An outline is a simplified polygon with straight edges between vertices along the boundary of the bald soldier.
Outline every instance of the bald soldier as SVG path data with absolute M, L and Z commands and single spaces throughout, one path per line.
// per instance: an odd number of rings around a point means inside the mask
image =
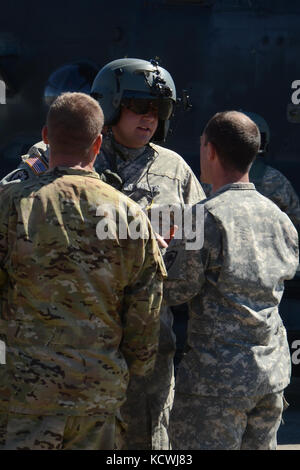
M 164 265 L 148 219 L 134 202 L 100 180 L 99 176 L 93 169 L 94 161 L 100 149 L 103 114 L 99 105 L 92 97 L 79 93 L 66 93 L 57 98 L 50 107 L 43 136 L 50 149 L 50 170 L 35 180 L 7 184 L 1 189 L 0 242 L 0 273 L 6 299 L 2 306 L 1 331 L 6 340 L 6 354 L 0 368 L 5 368 L 6 394 L 1 403 L 2 422 L 7 419 L 2 444 L 2 449 L 121 449 L 122 424 L 119 409 L 125 400 L 130 374 L 144 375 L 151 372 L 154 366 L 158 344 L 162 280 L 165 275 Z M 135 226 L 140 226 L 141 237 L 136 237 Z
M 298 239 L 297 232 L 289 217 L 272 202 L 255 190 L 255 186 L 249 182 L 249 168 L 258 151 L 260 140 L 259 130 L 253 121 L 242 113 L 233 111 L 217 114 L 208 122 L 201 138 L 200 164 L 202 176 L 212 185 L 213 193 L 207 200 L 194 206 L 194 223 L 204 228 L 204 244 L 194 249 L 183 239 L 174 240 L 170 243 L 166 257 L 168 277 L 164 287 L 164 297 L 169 305 L 191 301 L 186 352 L 178 368 L 174 405 L 170 420 L 170 430 L 173 449 L 233 450 L 244 449 L 268 450 L 276 448 L 276 437 L 283 409 L 283 391 L 290 381 L 291 364 L 286 332 L 278 312 L 278 308 L 284 289 L 284 280 L 293 278 L 298 264 Z

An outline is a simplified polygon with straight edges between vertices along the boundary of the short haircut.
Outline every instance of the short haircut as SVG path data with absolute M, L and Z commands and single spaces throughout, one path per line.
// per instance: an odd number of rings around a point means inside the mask
M 258 128 L 254 122 L 246 115 L 237 111 L 226 111 L 215 114 L 209 121 L 204 129 L 205 143 L 209 142 L 214 145 L 222 165 L 225 170 L 234 170 L 243 173 L 247 172 L 251 164 L 255 158 L 260 147 L 260 133 Z
M 51 148 L 55 151 L 68 154 L 72 153 L 75 155 L 81 154 L 85 155 L 102 130 L 104 121 L 103 112 L 98 102 L 87 94 L 74 92 L 75 93 L 68 92 L 59 95 L 51 105 L 48 112 L 46 122 L 48 130 L 48 137 Z

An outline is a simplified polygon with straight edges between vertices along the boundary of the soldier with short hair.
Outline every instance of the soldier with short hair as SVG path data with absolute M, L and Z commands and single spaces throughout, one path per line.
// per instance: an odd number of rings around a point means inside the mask
M 49 110 L 43 136 L 50 149 L 50 170 L 37 179 L 3 185 L 0 194 L 1 209 L 0 224 L 0 269 L 2 285 L 6 292 L 1 314 L 1 333 L 5 334 L 6 356 L 0 367 L 5 369 L 5 383 L 8 393 L 1 396 L 1 422 L 7 421 L 1 446 L 5 449 L 121 449 L 124 430 L 119 410 L 125 400 L 130 374 L 144 375 L 153 371 L 159 339 L 159 313 L 162 294 L 162 282 L 165 272 L 163 261 L 149 221 L 138 205 L 102 181 L 93 169 L 102 142 L 103 113 L 98 103 L 92 98 L 81 93 L 66 93 L 56 99 Z M 140 226 L 142 236 L 137 239 L 132 222 Z M 109 233 L 106 237 L 101 228 L 103 221 L 108 223 Z M 122 234 L 117 230 L 122 225 Z
M 154 210 L 158 210 L 174 205 L 181 209 L 187 204 L 194 204 L 206 197 L 198 180 L 191 169 L 181 156 L 175 152 L 161 145 L 165 142 L 177 100 L 175 84 L 169 72 L 153 61 L 129 58 L 109 62 L 99 71 L 93 83 L 91 93 L 100 104 L 104 112 L 105 120 L 105 131 L 100 153 L 95 161 L 94 165 L 102 180 L 113 186 L 132 199 L 149 215 Z M 171 309 L 164 307 L 161 311 L 160 346 L 155 372 L 151 378 L 133 378 L 129 387 L 127 401 L 122 410 L 128 425 L 127 441 L 126 448 L 131 449 L 146 449 L 162 450 L 170 448 L 168 433 L 169 415 L 174 396 L 174 369 L 173 360 L 176 348 L 176 339 L 172 329 L 173 317 Z M 40 142 L 29 149 L 28 154 L 24 156 L 18 168 L 2 179 L 0 185 L 23 180 L 36 180 L 47 170 L 49 155 L 48 145 Z M 160 225 L 159 240 L 165 235 Z
M 194 224 L 201 223 L 204 229 L 204 242 L 202 247 L 195 250 L 187 249 L 185 238 L 171 241 L 166 254 L 168 277 L 164 286 L 164 296 L 167 304 L 174 305 L 189 301 L 191 306 L 186 350 L 178 369 L 174 404 L 170 420 L 170 430 L 173 449 L 200 450 L 275 449 L 277 431 L 281 420 L 283 405 L 283 391 L 290 381 L 291 364 L 286 332 L 278 311 L 284 288 L 284 281 L 294 276 L 298 265 L 298 239 L 297 232 L 289 217 L 272 202 L 255 190 L 255 186 L 249 182 L 249 168 L 259 149 L 260 135 L 256 124 L 242 112 L 230 111 L 217 114 L 208 122 L 201 137 L 200 166 L 204 180 L 211 184 L 213 192 L 209 198 L 194 207 Z
M 82 61 L 64 65 L 60 68 L 51 74 L 46 85 L 44 93 L 44 102 L 48 107 L 60 94 L 68 92 L 80 92 L 89 95 L 93 81 L 98 71 L 96 67 L 93 63 Z M 36 180 L 48 170 L 49 166 L 49 145 L 42 140 L 29 147 L 26 154 L 20 156 L 21 160 L 15 169 L 11 171 L 0 180 L 0 186 L 12 182 L 18 182 L 28 180 Z M 119 177 L 107 169 L 100 176 L 101 180 L 115 187 L 119 184 Z
M 268 124 L 262 116 L 256 113 L 243 111 L 248 117 L 254 121 L 260 131 L 261 139 L 261 144 L 256 157 L 251 166 L 249 173 L 249 180 L 254 184 L 257 191 L 274 202 L 284 212 L 289 216 L 300 234 L 300 205 L 299 198 L 291 183 L 281 171 L 267 164 L 266 160 L 268 155 L 270 142 L 270 129 Z M 202 185 L 208 197 L 211 193 L 211 185 L 203 182 Z

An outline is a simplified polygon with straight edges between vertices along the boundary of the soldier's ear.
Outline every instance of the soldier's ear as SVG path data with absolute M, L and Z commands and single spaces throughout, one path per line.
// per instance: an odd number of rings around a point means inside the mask
M 216 150 L 214 144 L 213 144 L 210 142 L 207 143 L 208 149 L 208 157 L 210 161 L 213 161 L 215 158 L 216 154 Z
M 102 142 L 102 134 L 99 134 L 95 141 L 94 142 L 93 146 L 94 154 L 97 155 L 100 151 L 101 146 Z
M 43 125 L 42 132 L 42 138 L 45 144 L 48 144 L 49 143 L 48 138 L 48 129 L 46 125 L 44 127 Z

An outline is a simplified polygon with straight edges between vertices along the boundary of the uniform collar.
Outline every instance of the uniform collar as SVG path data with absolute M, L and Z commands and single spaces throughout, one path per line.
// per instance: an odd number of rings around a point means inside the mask
M 148 146 L 144 146 L 138 149 L 132 148 L 128 148 L 118 143 L 114 138 L 112 132 L 107 135 L 103 138 L 102 148 L 104 152 L 110 155 L 113 154 L 117 154 L 120 159 L 124 161 L 134 161 L 144 153 Z
M 223 186 L 217 190 L 214 194 L 214 195 L 225 192 L 225 191 L 230 190 L 255 190 L 255 187 L 253 183 L 249 182 L 239 182 L 237 183 L 230 183 Z
M 95 178 L 100 179 L 100 178 L 99 174 L 95 171 L 85 170 L 76 168 L 61 166 L 57 166 L 55 167 L 50 169 L 45 173 L 49 174 L 53 173 L 54 174 L 62 176 L 63 175 L 71 175 L 86 176 Z

